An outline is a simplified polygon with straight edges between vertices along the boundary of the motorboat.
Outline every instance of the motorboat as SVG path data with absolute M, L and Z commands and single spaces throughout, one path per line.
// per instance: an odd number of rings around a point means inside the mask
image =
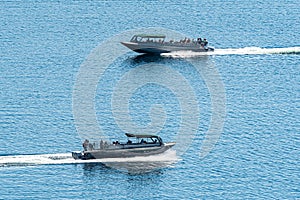
M 142 34 L 138 34 L 133 36 L 129 42 L 121 42 L 121 44 L 138 53 L 156 54 L 167 53 L 177 51 L 186 51 L 201 52 L 205 52 L 214 51 L 213 47 L 208 46 L 208 40 L 199 38 L 195 39 L 185 38 L 181 40 L 177 41 L 173 40 L 166 41 L 166 36 L 164 35 L 156 35 Z
M 160 137 L 155 135 L 135 134 L 126 133 L 125 135 L 129 138 L 127 141 L 122 143 L 122 142 L 115 141 L 111 143 L 102 140 L 98 143 L 91 143 L 86 139 L 83 144 L 84 151 L 76 151 L 72 152 L 72 157 L 75 159 L 87 160 L 90 159 L 116 158 L 121 158 L 141 156 L 147 156 L 159 154 L 164 152 L 174 146 L 175 144 L 174 142 L 164 143 Z

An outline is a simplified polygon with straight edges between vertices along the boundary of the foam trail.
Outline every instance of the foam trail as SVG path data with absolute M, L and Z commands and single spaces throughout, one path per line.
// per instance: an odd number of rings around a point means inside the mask
M 133 162 L 131 163 L 142 162 L 176 162 L 178 159 L 174 150 L 169 150 L 161 154 L 144 157 L 121 158 L 94 159 L 90 160 L 77 160 L 73 159 L 71 153 L 48 154 L 25 155 L 0 156 L 0 167 L 19 166 L 45 165 L 54 164 L 69 164 L 92 163 L 102 163 L 106 164 L 113 163 L 128 163 Z
M 203 56 L 216 55 L 252 55 L 273 54 L 300 54 L 300 47 L 296 47 L 278 48 L 270 48 L 250 47 L 244 47 L 246 48 L 241 48 L 235 49 L 231 48 L 227 49 L 215 49 L 215 51 L 211 52 L 199 52 L 185 51 L 181 51 L 166 53 L 161 54 L 162 56 L 167 57 L 180 57 L 184 58 L 191 57 Z
M 57 164 L 70 163 L 75 161 L 72 157 L 70 153 L 67 153 L 63 154 L 47 154 L 27 155 L 16 155 L 4 156 L 0 156 L 0 167 L 13 166 L 23 166 L 32 165 L 51 164 Z

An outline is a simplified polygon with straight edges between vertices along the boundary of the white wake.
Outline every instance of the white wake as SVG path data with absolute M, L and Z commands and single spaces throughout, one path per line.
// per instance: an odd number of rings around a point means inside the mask
M 189 57 L 206 56 L 217 55 L 252 55 L 273 54 L 300 54 L 300 47 L 296 47 L 278 48 L 270 48 L 250 47 L 246 47 L 244 48 L 240 48 L 236 49 L 232 48 L 226 49 L 215 49 L 215 51 L 211 52 L 201 52 L 183 51 L 179 51 L 161 54 L 162 56 L 167 57 L 180 57 L 184 58 Z

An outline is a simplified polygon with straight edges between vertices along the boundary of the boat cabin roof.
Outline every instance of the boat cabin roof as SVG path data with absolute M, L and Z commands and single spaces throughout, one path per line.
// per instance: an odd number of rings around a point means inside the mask
M 136 34 L 138 35 L 134 35 L 134 37 L 149 38 L 163 38 L 163 39 L 167 37 L 165 35 L 157 34 Z
M 158 138 L 156 139 L 161 138 L 159 136 L 146 134 L 137 134 L 125 133 L 126 136 L 129 137 L 144 138 Z

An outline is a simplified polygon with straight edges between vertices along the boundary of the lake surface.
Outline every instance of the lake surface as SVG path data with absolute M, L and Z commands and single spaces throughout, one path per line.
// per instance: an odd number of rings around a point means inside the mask
M 256 1 L 163 1 L 0 1 L 0 45 L 0 151 L 0 199 L 300 199 L 300 168 L 300 55 L 300 9 L 296 0 Z M 177 142 L 173 150 L 157 156 L 96 161 L 76 161 L 71 158 L 70 151 L 81 150 L 82 141 L 86 138 L 96 141 L 103 138 L 111 140 L 125 140 L 124 132 L 132 132 L 158 134 L 166 141 Z M 129 40 L 133 33 L 143 33 L 147 31 L 153 33 L 164 32 L 170 37 L 208 38 L 209 44 L 217 48 L 213 54 L 205 55 L 189 52 L 172 52 L 159 57 L 141 56 L 123 47 L 118 41 Z

